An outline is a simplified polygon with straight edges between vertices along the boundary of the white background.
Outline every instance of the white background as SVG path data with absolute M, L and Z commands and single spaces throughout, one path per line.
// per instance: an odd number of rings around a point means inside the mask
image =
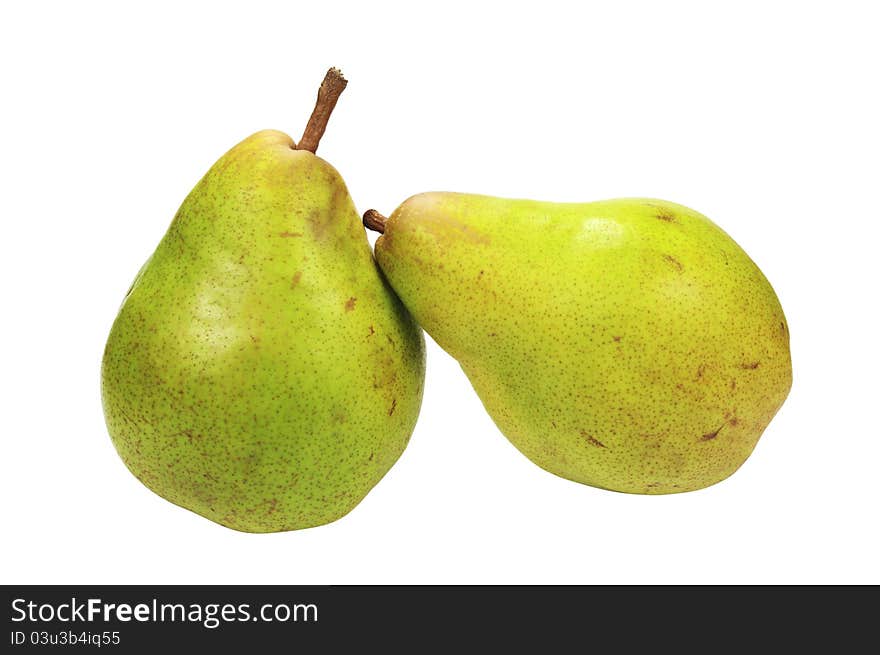
M 455 3 L 293 3 L 126 3 L 4 3 L 1 19 L 0 217 L 2 221 L 2 414 L 0 583 L 880 583 L 877 507 L 880 454 L 878 399 L 877 253 L 880 162 L 877 19 L 869 2 Z M 359 211 L 374 207 L 387 212 L 416 191 L 451 190 L 561 201 L 584 201 L 622 196 L 656 196 L 686 204 L 712 217 L 746 249 L 775 286 L 790 323 L 795 379 L 792 393 L 747 463 L 729 480 L 702 491 L 663 497 L 631 496 L 593 489 L 546 474 L 519 454 L 494 427 L 455 361 L 430 342 L 424 407 L 409 447 L 389 474 L 350 515 L 331 525 L 284 534 L 248 535 L 226 529 L 163 501 L 135 480 L 116 456 L 102 420 L 98 373 L 103 344 L 122 296 L 190 188 L 224 151 L 258 128 L 278 128 L 298 139 L 326 68 L 339 65 L 350 81 L 318 152 L 344 175 Z

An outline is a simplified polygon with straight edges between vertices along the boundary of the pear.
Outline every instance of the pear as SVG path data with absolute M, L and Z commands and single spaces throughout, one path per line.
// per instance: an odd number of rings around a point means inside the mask
M 261 131 L 240 142 L 219 159 L 185 199 L 160 243 L 133 283 L 109 333 L 101 368 L 103 407 L 110 436 L 124 463 L 138 479 L 163 498 L 230 528 L 250 532 L 286 531 L 325 524 L 343 516 L 358 504 L 401 455 L 413 431 L 421 401 L 424 376 L 424 345 L 421 331 L 381 277 L 357 213 L 339 172 L 313 153 L 345 80 L 332 69 L 320 89 L 318 103 L 299 146 L 281 131 Z
M 372 210 L 363 217 L 367 226 L 384 233 L 375 244 L 376 259 L 392 286 L 424 330 L 460 364 L 496 425 L 525 456 L 549 472 L 587 485 L 629 493 L 667 494 L 704 488 L 730 476 L 745 461 L 791 389 L 791 367 L 788 325 L 772 287 L 744 251 L 711 220 L 684 206 L 660 200 L 630 199 L 561 204 L 451 193 L 425 193 L 409 198 L 387 218 Z

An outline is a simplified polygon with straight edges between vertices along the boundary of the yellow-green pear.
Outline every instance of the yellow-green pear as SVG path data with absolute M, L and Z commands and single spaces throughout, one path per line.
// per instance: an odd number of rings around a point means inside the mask
M 301 529 L 334 521 L 355 507 L 398 459 L 411 436 L 421 401 L 424 372 L 423 335 L 381 276 L 343 179 L 331 165 L 313 154 L 345 79 L 331 70 L 320 90 L 318 103 L 299 146 L 282 132 L 261 131 L 242 141 L 219 159 L 183 202 L 161 242 L 135 280 L 112 327 L 104 353 L 101 373 L 103 405 L 108 429 L 118 453 L 134 475 L 163 498 L 228 527 L 253 533 Z
M 375 245 L 376 258 L 387 279 L 421 326 L 459 362 L 497 426 L 522 453 L 545 470 L 584 484 L 630 493 L 663 494 L 700 489 L 728 477 L 745 461 L 788 394 L 792 381 L 788 326 L 776 294 L 757 266 L 726 233 L 704 216 L 681 205 L 653 199 L 621 199 L 580 204 L 513 200 L 454 193 L 423 193 L 407 200 L 386 219 L 371 209 L 363 218 L 368 227 L 384 232 Z

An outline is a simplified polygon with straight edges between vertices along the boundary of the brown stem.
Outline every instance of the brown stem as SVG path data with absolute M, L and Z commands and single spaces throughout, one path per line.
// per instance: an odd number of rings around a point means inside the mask
M 337 68 L 331 68 L 327 72 L 318 92 L 317 100 L 302 137 L 295 149 L 315 152 L 324 133 L 331 114 L 340 96 L 348 83 Z
M 363 224 L 369 229 L 384 234 L 387 218 L 374 209 L 368 209 L 363 216 Z

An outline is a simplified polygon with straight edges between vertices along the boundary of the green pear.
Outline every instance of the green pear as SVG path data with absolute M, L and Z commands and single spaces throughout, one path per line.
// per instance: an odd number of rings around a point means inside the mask
M 249 533 L 303 529 L 337 520 L 356 506 L 402 454 L 413 430 L 421 402 L 424 374 L 423 334 L 381 277 L 359 218 L 342 178 L 332 166 L 302 146 L 308 140 L 314 150 L 335 99 L 326 87 L 345 84 L 338 74 L 325 80 L 316 110 L 299 147 L 285 133 L 264 130 L 247 138 L 221 157 L 187 196 L 157 248 L 135 280 L 113 324 L 104 353 L 101 373 L 103 405 L 110 436 L 122 460 L 136 477 L 161 497 L 226 526 Z
M 732 239 L 706 217 L 683 206 L 659 200 L 624 199 L 578 204 L 561 204 L 450 193 L 426 193 L 409 198 L 386 219 L 372 210 L 363 217 L 367 226 L 385 233 L 375 243 L 376 258 L 390 283 L 420 325 L 459 362 L 496 425 L 520 451 L 539 466 L 562 477 L 596 487 L 631 493 L 664 494 L 704 488 L 730 476 L 747 458 L 791 389 L 791 367 L 788 325 L 775 293 L 761 271 Z

